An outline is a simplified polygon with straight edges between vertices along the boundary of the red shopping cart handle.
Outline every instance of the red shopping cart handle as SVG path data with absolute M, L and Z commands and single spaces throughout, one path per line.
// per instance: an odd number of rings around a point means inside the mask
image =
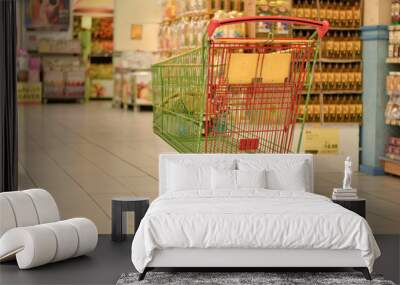
M 329 22 L 325 20 L 323 21 L 316 21 L 303 18 L 292 17 L 282 16 L 248 16 L 246 17 L 241 17 L 229 19 L 219 20 L 214 19 L 210 21 L 207 30 L 208 36 L 211 37 L 216 29 L 220 26 L 228 24 L 232 24 L 246 22 L 282 22 L 294 24 L 311 26 L 316 28 L 318 36 L 322 39 L 329 30 Z

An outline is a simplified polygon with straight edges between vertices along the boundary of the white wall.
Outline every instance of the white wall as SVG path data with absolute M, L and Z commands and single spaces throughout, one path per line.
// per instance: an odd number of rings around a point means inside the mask
M 158 27 L 162 17 L 161 0 L 114 0 L 114 50 L 117 51 L 138 50 L 136 49 L 155 51 L 158 49 Z M 142 40 L 131 40 L 130 36 L 131 24 L 143 24 Z

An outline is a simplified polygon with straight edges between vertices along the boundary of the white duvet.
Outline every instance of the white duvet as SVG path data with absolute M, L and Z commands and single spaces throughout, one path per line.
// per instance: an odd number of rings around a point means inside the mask
M 167 193 L 161 196 L 154 201 L 143 219 L 134 238 L 132 246 L 132 261 L 136 269 L 141 273 L 152 258 L 155 249 L 176 248 L 259 248 L 322 249 L 359 249 L 367 266 L 372 273 L 373 261 L 380 256 L 380 251 L 373 236 L 370 228 L 365 219 L 319 195 L 306 192 L 246 189 L 237 191 L 220 191 L 216 192 L 202 191 L 184 191 Z

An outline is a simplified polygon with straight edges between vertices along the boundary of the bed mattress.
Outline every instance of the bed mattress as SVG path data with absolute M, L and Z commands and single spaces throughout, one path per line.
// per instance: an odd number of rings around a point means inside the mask
M 171 249 L 319 249 L 346 250 L 359 250 L 367 267 L 372 271 L 374 260 L 381 254 L 367 222 L 360 216 L 332 202 L 326 197 L 312 193 L 296 191 L 285 191 L 258 189 L 242 189 L 238 191 L 231 191 L 227 189 L 214 192 L 196 190 L 165 193 L 154 201 L 142 221 L 137 231 L 132 244 L 132 261 L 136 269 L 141 273 L 152 260 L 156 250 Z

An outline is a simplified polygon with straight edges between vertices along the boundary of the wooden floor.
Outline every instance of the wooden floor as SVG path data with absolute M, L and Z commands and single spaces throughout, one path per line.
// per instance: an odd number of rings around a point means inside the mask
M 46 189 L 52 193 L 58 204 L 63 218 L 82 216 L 92 219 L 96 224 L 100 233 L 111 233 L 111 198 L 115 196 L 128 195 L 147 196 L 153 199 L 157 196 L 158 186 L 158 155 L 163 152 L 174 152 L 174 150 L 152 133 L 152 112 L 134 112 L 111 108 L 111 102 L 91 102 L 87 104 L 55 104 L 19 106 L 19 173 L 20 189 L 39 187 Z M 359 189 L 359 195 L 367 199 L 367 219 L 375 234 L 400 234 L 400 178 L 389 176 L 371 176 L 356 174 L 352 184 Z M 317 173 L 315 179 L 315 188 L 317 193 L 329 196 L 333 188 L 341 185 L 342 173 Z

